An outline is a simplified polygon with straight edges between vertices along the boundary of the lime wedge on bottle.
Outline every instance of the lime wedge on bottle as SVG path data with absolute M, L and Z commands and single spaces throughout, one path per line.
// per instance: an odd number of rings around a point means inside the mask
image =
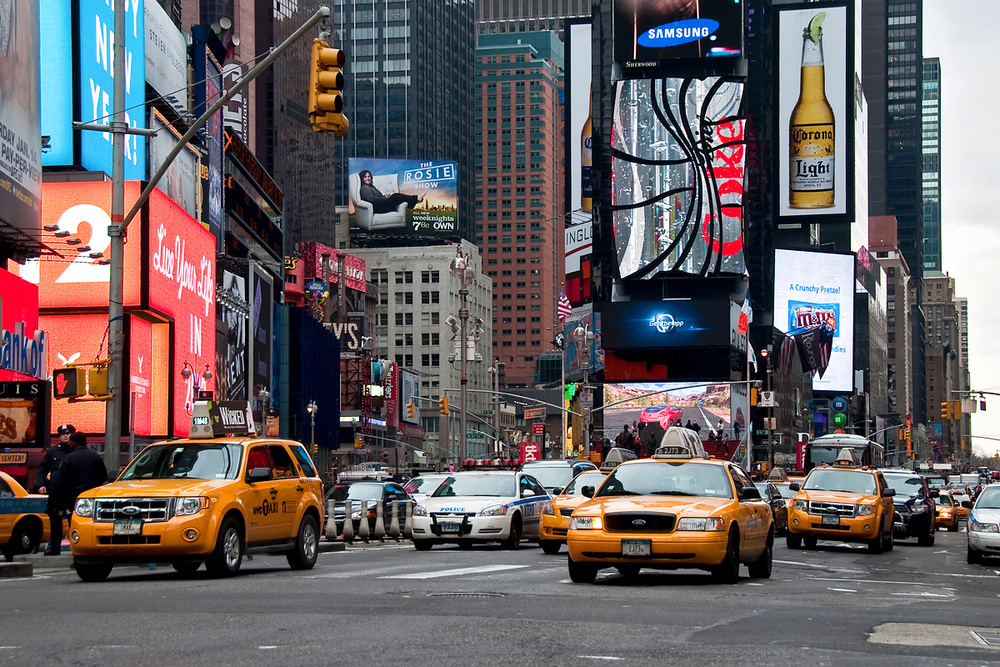
M 820 12 L 811 18 L 806 29 L 809 39 L 815 43 L 818 43 L 822 37 L 822 24 L 826 16 L 826 12 Z

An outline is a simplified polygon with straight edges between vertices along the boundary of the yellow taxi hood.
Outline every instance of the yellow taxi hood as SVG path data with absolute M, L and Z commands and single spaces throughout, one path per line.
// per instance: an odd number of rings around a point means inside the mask
M 557 508 L 572 508 L 574 509 L 590 499 L 582 495 L 558 495 L 553 500 L 553 506 Z
M 187 479 L 156 479 L 117 481 L 83 492 L 80 497 L 103 498 L 113 498 L 143 496 L 150 497 L 163 497 L 201 495 L 206 495 L 222 486 L 230 484 L 237 480 L 221 480 Z
M 674 496 L 658 496 L 613 496 L 591 499 L 577 508 L 575 514 L 579 515 L 586 514 L 628 512 L 654 512 L 658 511 L 681 514 L 689 511 L 700 515 L 706 515 L 734 502 L 733 499 L 721 498 Z

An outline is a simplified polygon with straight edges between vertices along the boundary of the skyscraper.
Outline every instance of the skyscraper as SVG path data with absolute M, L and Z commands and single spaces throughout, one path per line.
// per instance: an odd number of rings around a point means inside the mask
M 940 134 L 941 124 L 940 91 L 940 60 L 936 58 L 923 58 L 922 104 L 922 209 L 924 229 L 924 269 L 929 270 L 942 271 L 941 196 L 941 162 L 940 158 L 941 142 Z

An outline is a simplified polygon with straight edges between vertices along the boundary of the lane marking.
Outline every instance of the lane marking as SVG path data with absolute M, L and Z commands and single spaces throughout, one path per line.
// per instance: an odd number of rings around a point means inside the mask
M 600 660 L 611 661 L 620 661 L 624 659 L 624 658 L 612 656 L 583 655 L 582 655 L 577 658 L 584 659 Z
M 469 574 L 480 574 L 494 572 L 506 571 L 531 567 L 528 565 L 507 565 L 500 564 L 485 566 L 460 568 L 445 570 L 383 576 L 378 579 L 410 579 L 421 580 L 453 576 L 459 576 Z
M 827 590 L 838 592 L 852 593 L 856 593 L 859 592 L 855 589 L 840 588 L 828 587 Z

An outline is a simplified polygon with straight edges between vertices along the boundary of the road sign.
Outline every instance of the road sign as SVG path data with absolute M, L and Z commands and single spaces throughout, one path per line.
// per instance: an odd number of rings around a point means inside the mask
M 772 391 L 760 391 L 760 398 L 758 403 L 758 407 L 777 407 L 776 396 L 775 397 L 776 392 Z
M 592 394 L 588 393 L 583 393 L 580 397 L 580 404 L 582 408 L 589 409 L 593 408 L 593 398 Z
M 521 454 L 521 458 L 523 462 L 536 461 L 540 459 L 540 446 L 538 442 L 524 441 L 520 444 Z
M 537 422 L 532 424 L 532 435 L 544 435 L 545 424 L 542 422 Z
M 540 419 L 545 418 L 546 414 L 546 407 L 538 407 L 536 408 L 525 408 L 523 412 L 523 418 L 526 420 L 536 419 Z

